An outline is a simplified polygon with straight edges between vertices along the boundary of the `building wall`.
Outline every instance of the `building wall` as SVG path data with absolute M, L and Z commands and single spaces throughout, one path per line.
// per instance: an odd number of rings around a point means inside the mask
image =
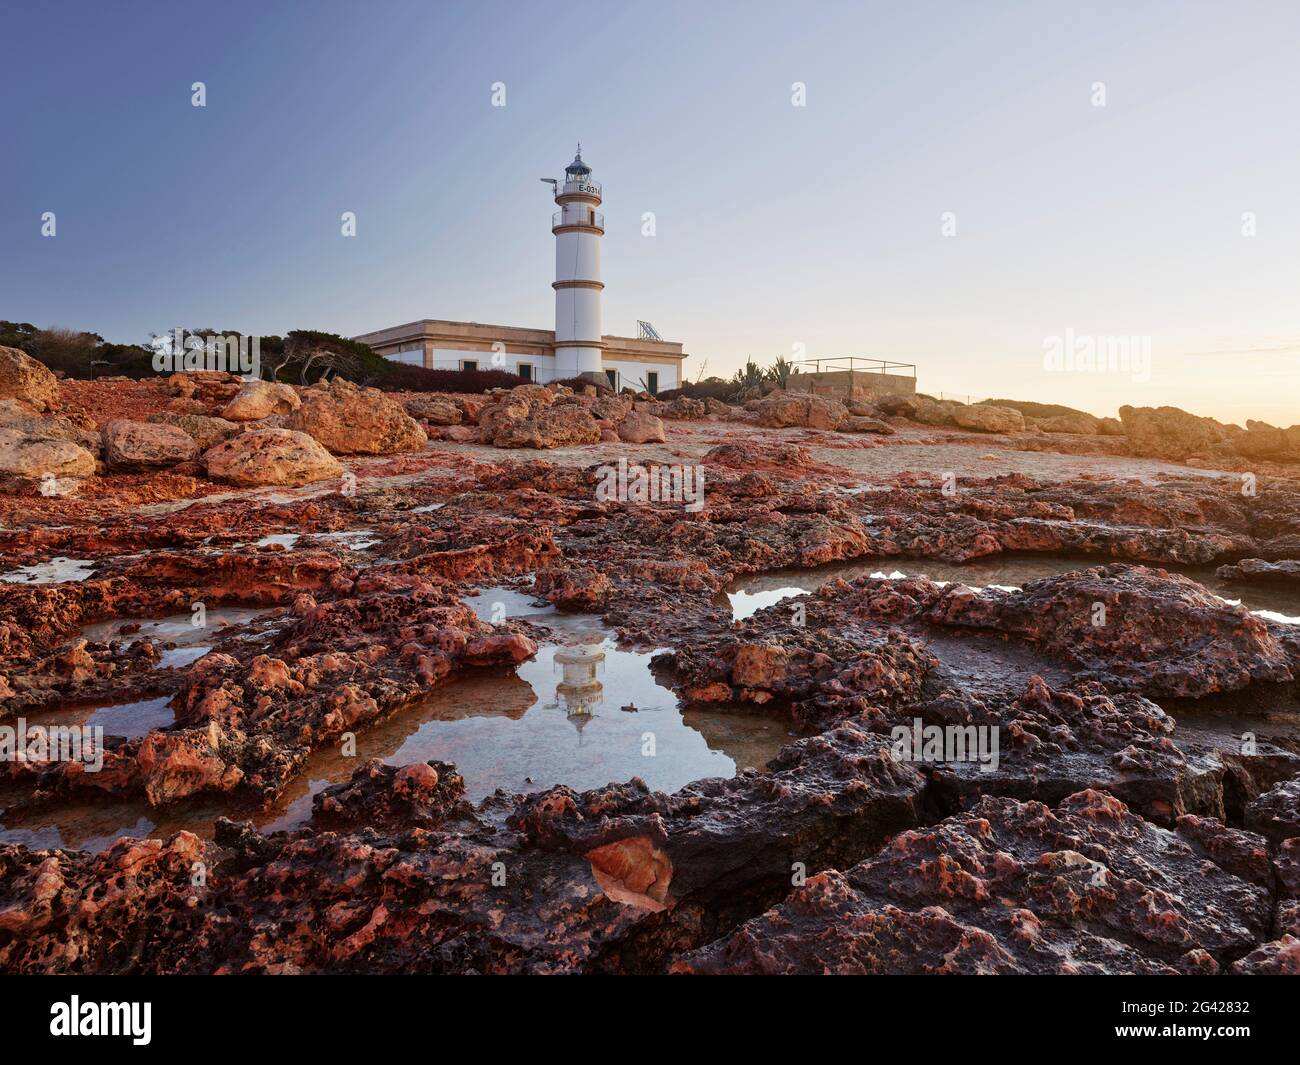
M 516 374 L 521 363 L 533 366 L 534 380 L 544 383 L 554 378 L 555 361 L 553 356 L 506 350 L 504 354 L 505 364 L 498 366 L 493 363 L 495 352 L 491 350 L 442 348 L 434 348 L 432 369 L 460 370 L 462 362 L 467 360 L 476 361 L 479 369 L 500 369 Z M 395 362 L 424 366 L 424 349 L 420 347 L 385 356 Z
M 428 354 L 428 364 L 435 369 L 458 369 L 463 359 L 476 360 L 481 368 L 491 368 L 494 345 L 504 345 L 505 363 L 501 368 L 516 373 L 521 362 L 534 366 L 534 380 L 543 383 L 576 375 L 573 367 L 559 367 L 555 354 L 555 335 L 552 331 L 471 323 L 425 320 L 357 336 L 357 340 L 370 344 L 380 355 L 405 364 L 424 366 Z M 649 372 L 658 372 L 660 391 L 678 387 L 681 380 L 681 344 L 604 335 L 599 338 L 604 350 L 592 349 L 592 357 L 600 356 L 599 366 L 619 370 L 621 387 L 640 387 L 638 383 Z
M 492 362 L 493 352 L 480 350 L 438 348 L 433 351 L 433 368 L 457 370 L 464 360 L 477 360 L 479 369 L 499 368 L 517 374 L 520 362 L 533 366 L 533 379 L 542 385 L 565 375 L 559 371 L 554 357 L 506 351 L 506 365 L 496 368 Z M 620 376 L 619 387 L 641 388 L 641 380 L 648 380 L 648 373 L 655 372 L 659 374 L 659 391 L 679 387 L 679 368 L 672 363 L 624 360 L 606 356 L 603 364 L 605 369 L 617 369 Z M 424 354 L 422 348 L 398 352 L 387 357 L 396 362 L 419 366 L 424 366 Z
M 658 392 L 679 387 L 679 370 L 678 366 L 663 362 L 646 362 L 626 360 L 610 357 L 607 353 L 603 363 L 605 369 L 617 369 L 620 376 L 618 388 L 631 387 L 639 390 L 645 386 L 640 383 L 642 379 L 648 380 L 647 373 L 656 371 L 659 375 Z
M 786 390 L 794 392 L 810 392 L 814 394 L 843 399 L 860 398 L 890 394 L 914 394 L 916 390 L 916 378 L 910 375 L 877 373 L 858 371 L 826 371 L 826 372 L 793 374 L 787 379 Z

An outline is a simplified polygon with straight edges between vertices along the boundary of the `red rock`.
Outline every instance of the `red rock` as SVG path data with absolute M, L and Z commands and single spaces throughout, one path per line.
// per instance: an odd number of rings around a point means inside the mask
M 1221 867 L 1192 840 L 1143 822 L 1107 796 L 1085 791 L 1063 800 L 1054 811 L 1039 803 L 990 798 L 932 828 L 902 833 L 878 855 L 843 873 L 831 871 L 810 879 L 778 907 L 677 963 L 675 971 L 693 973 L 1162 973 L 1220 967 L 1259 937 L 1270 921 L 1268 890 Z M 1154 866 L 1161 888 L 1154 890 L 1146 883 Z
M 615 439 L 634 444 L 666 442 L 665 432 L 662 420 L 652 415 L 632 411 L 618 424 Z
M 59 391 L 57 378 L 47 367 L 18 349 L 0 346 L 0 399 L 14 399 L 22 406 L 38 413 L 53 410 L 58 406 Z
M 307 434 L 283 429 L 260 429 L 237 435 L 213 447 L 202 455 L 210 478 L 242 486 L 277 485 L 300 485 L 342 476 L 343 468 L 317 441 Z
M 109 465 L 117 469 L 143 469 L 168 467 L 194 459 L 200 453 L 196 441 L 181 428 L 163 423 L 145 423 L 119 419 L 108 422 L 103 429 L 105 459 Z
M 840 401 L 807 393 L 789 392 L 777 392 L 758 402 L 754 408 L 762 425 L 773 427 L 794 426 L 828 430 L 835 429 L 849 414 Z
M 301 394 L 301 407 L 286 416 L 284 428 L 309 434 L 333 454 L 392 454 L 397 452 L 424 449 L 427 439 L 422 429 L 397 403 L 375 389 L 362 389 L 340 377 L 325 383 L 318 383 Z
M 1222 426 L 1212 419 L 1198 417 L 1174 407 L 1134 407 L 1125 405 L 1120 408 L 1119 416 L 1134 454 L 1172 459 L 1184 459 L 1191 455 L 1208 451 L 1215 445 L 1226 440 L 1228 435 Z
M 221 417 L 229 421 L 240 422 L 257 421 L 273 415 L 286 415 L 299 408 L 300 402 L 297 392 L 289 384 L 261 380 L 245 381 L 237 393 L 222 410 Z
M 995 433 L 1018 432 L 1024 430 L 1024 417 L 1015 409 L 982 404 L 956 406 L 952 412 L 952 418 L 956 425 L 963 428 Z

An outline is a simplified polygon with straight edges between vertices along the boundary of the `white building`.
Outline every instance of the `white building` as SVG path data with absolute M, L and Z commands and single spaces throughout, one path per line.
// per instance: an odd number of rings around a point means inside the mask
M 555 187 L 555 202 L 561 209 L 552 215 L 552 231 L 556 239 L 554 331 L 427 319 L 356 336 L 383 357 L 432 369 L 503 369 L 540 383 L 580 376 L 601 377 L 616 390 L 626 387 L 655 393 L 680 386 L 682 378 L 683 345 L 664 341 L 645 323 L 639 323 L 641 335 L 635 338 L 602 334 L 600 245 L 604 232 L 601 186 L 591 179 L 591 169 L 582 161 L 580 150 L 566 170 L 563 183 L 543 178 Z

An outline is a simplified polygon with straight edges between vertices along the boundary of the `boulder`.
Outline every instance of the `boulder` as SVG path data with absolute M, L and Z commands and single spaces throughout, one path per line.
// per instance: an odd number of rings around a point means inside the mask
M 1118 419 L 1107 417 L 1099 420 L 1099 424 L 1098 431 L 1101 435 L 1117 437 L 1126 435 L 1123 425 Z
M 44 439 L 69 441 L 97 454 L 101 446 L 100 433 L 82 427 L 63 415 L 37 415 L 21 405 L 15 398 L 0 399 L 0 429 L 14 430 L 25 436 Z
M 540 409 L 521 419 L 511 419 L 497 426 L 490 440 L 496 447 L 549 449 L 559 447 L 596 443 L 601 440 L 601 431 L 595 420 L 588 411 L 577 405 L 568 404 L 558 407 Z
M 522 384 L 510 390 L 509 395 L 516 399 L 548 406 L 554 402 L 559 394 L 572 392 L 568 388 L 558 387 L 552 387 L 535 384 Z
M 46 366 L 17 348 L 0 347 L 0 399 L 13 399 L 23 406 L 38 413 L 54 409 L 58 403 L 58 380 Z
M 616 426 L 617 438 L 624 442 L 637 444 L 650 443 L 662 443 L 666 440 L 664 425 L 660 418 L 644 413 L 632 411 Z
M 438 429 L 438 439 L 459 443 L 473 442 L 478 439 L 478 432 L 474 427 L 463 425 L 448 425 Z
M 882 414 L 893 416 L 913 417 L 923 402 L 919 397 L 911 394 L 901 394 L 891 393 L 878 397 L 875 401 L 876 411 Z
M 283 429 L 256 429 L 236 435 L 208 450 L 202 457 L 211 479 L 241 486 L 284 485 L 296 486 L 341 476 L 343 469 L 336 459 L 309 434 Z
M 546 407 L 540 404 L 530 404 L 526 398 L 512 396 L 508 393 L 501 393 L 495 401 L 480 411 L 476 423 L 481 428 L 483 441 L 490 443 L 498 430 L 510 424 L 526 420 L 536 412 L 540 413 Z
M 488 405 L 488 401 L 482 397 L 458 397 L 453 400 L 454 405 L 462 412 L 464 422 L 470 424 L 477 424 L 480 415 L 484 408 Z
M 1217 444 L 1226 441 L 1229 435 L 1223 426 L 1213 419 L 1196 416 L 1175 407 L 1134 407 L 1126 405 L 1120 408 L 1119 414 L 1133 453 L 1141 456 L 1180 460 L 1192 455 L 1209 451 Z
M 0 428 L 0 478 L 37 481 L 46 476 L 61 478 L 84 478 L 94 475 L 96 463 L 95 456 L 88 450 L 69 440 L 50 437 L 33 436 L 16 429 Z
M 594 418 L 608 420 L 616 425 L 632 412 L 634 401 L 632 397 L 624 395 L 604 395 L 597 398 L 592 404 L 590 409 Z
M 179 371 L 170 375 L 168 382 L 178 398 L 196 400 L 204 404 L 205 409 L 220 404 L 224 405 L 234 398 L 246 382 L 240 377 L 225 371 L 194 370 L 190 371 Z
M 708 408 L 703 401 L 683 396 L 679 396 L 664 404 L 662 417 L 677 420 L 699 420 L 705 418 L 708 414 Z
M 300 407 L 285 417 L 285 427 L 294 431 L 307 433 L 334 454 L 385 454 L 424 449 L 427 439 L 423 429 L 400 405 L 378 390 L 359 387 L 344 379 L 339 378 L 327 383 L 320 382 L 303 392 Z
M 459 425 L 465 419 L 461 408 L 448 398 L 441 396 L 417 396 L 405 400 L 403 404 L 407 414 L 416 419 L 437 426 L 446 426 Z
M 492 394 L 492 402 L 478 414 L 479 440 L 504 448 L 533 448 L 544 449 L 600 442 L 602 435 L 601 427 L 591 412 L 597 402 L 586 396 L 577 396 L 569 389 L 558 390 L 535 385 L 523 385 L 508 391 L 499 391 Z
M 1270 790 L 1258 796 L 1246 806 L 1244 819 L 1246 827 L 1267 837 L 1279 844 L 1290 838 L 1300 837 L 1300 776 L 1277 784 Z
M 189 435 L 196 443 L 200 451 L 205 451 L 226 439 L 244 430 L 244 425 L 221 418 L 202 415 L 175 413 L 168 411 L 149 416 L 150 422 L 167 424 L 180 429 Z
M 1247 458 L 1260 458 L 1281 461 L 1293 461 L 1300 460 L 1300 437 L 1295 436 L 1293 430 L 1284 430 L 1253 421 L 1248 423 L 1247 431 L 1233 435 L 1231 441 L 1231 447 L 1237 454 Z
M 1033 419 L 1034 427 L 1051 434 L 1070 434 L 1095 435 L 1099 433 L 1101 420 L 1084 412 L 1074 412 L 1057 416 Z
M 847 411 L 839 400 L 803 393 L 777 392 L 757 402 L 752 409 L 758 414 L 759 424 L 768 427 L 802 427 L 826 430 L 832 430 L 849 415 Z
M 838 432 L 872 433 L 882 435 L 892 435 L 896 432 L 892 426 L 874 417 L 851 415 L 840 422 L 837 427 Z
M 953 401 L 939 401 L 928 399 L 920 399 L 909 417 L 919 423 L 934 426 L 952 426 L 956 424 L 955 417 L 955 411 L 964 405 Z
M 243 383 L 238 392 L 223 409 L 221 416 L 230 421 L 257 421 L 272 415 L 290 413 L 300 406 L 298 395 L 290 385 L 278 382 L 256 380 Z
M 1002 433 L 1024 431 L 1024 418 L 1020 412 L 1011 408 L 979 404 L 973 405 L 959 405 L 952 413 L 955 424 L 961 428 L 994 433 Z
M 105 460 L 113 469 L 134 470 L 156 469 L 170 467 L 197 457 L 199 448 L 195 440 L 181 428 L 164 423 L 118 419 L 108 423 L 102 431 Z

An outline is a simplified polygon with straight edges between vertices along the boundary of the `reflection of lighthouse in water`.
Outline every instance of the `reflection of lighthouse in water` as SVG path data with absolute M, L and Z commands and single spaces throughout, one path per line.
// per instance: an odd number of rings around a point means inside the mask
M 575 648 L 557 651 L 553 660 L 562 672 L 562 680 L 556 685 L 557 705 L 565 709 L 566 717 L 578 731 L 580 742 L 582 730 L 594 715 L 595 707 L 600 703 L 603 692 L 603 685 L 596 675 L 605 658 L 600 642 L 581 645 Z

